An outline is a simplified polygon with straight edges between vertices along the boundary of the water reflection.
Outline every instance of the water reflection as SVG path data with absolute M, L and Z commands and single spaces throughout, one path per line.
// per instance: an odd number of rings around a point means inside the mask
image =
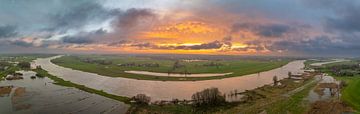
M 19 113 L 23 114 L 26 113 L 39 113 L 43 114 L 64 113 L 115 113 L 113 114 L 125 113 L 129 106 L 124 104 L 124 103 L 107 98 L 95 94 L 91 94 L 74 88 L 64 87 L 52 84 L 54 82 L 47 78 L 43 78 L 31 79 L 31 76 L 35 76 L 35 72 L 23 72 L 24 79 L 20 80 L 4 81 L 0 81 L 0 86 L 12 86 L 11 93 L 6 96 L 0 97 L 0 114 Z
M 321 80 L 315 88 L 309 92 L 309 94 L 307 98 L 311 104 L 317 101 L 328 101 L 330 99 L 334 98 L 338 98 L 339 96 L 338 92 L 339 92 L 338 86 L 339 82 L 331 76 L 323 75 L 324 76 L 319 76 L 316 78 L 321 78 Z
M 116 78 L 112 77 L 102 76 L 97 74 L 85 72 L 80 71 L 62 67 L 54 64 L 49 61 L 60 56 L 55 57 L 38 59 L 34 62 L 38 65 L 41 65 L 43 69 L 47 70 L 51 74 L 55 75 L 67 80 L 93 88 L 105 91 L 109 93 L 114 94 L 131 97 L 137 95 L 135 94 L 143 93 L 151 96 L 152 100 L 170 100 L 174 98 L 181 99 L 190 99 L 192 94 L 198 91 L 200 91 L 206 88 L 215 87 L 219 88 L 220 91 L 226 94 L 236 89 L 240 92 L 260 87 L 266 84 L 271 84 L 273 81 L 273 76 L 277 76 L 279 80 L 288 77 L 287 75 L 289 71 L 295 73 L 301 73 L 303 72 L 302 68 L 304 67 L 303 60 L 299 60 L 291 62 L 283 67 L 264 72 L 258 73 L 237 77 L 228 78 L 216 80 L 194 81 L 158 81 L 140 80 L 117 77 Z

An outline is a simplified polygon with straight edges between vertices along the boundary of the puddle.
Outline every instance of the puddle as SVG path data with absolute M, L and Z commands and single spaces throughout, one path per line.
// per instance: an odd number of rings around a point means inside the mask
M 310 103 L 313 103 L 317 101 L 325 101 L 330 100 L 330 99 L 339 97 L 337 86 L 340 83 L 332 77 L 327 75 L 321 75 L 323 76 L 318 76 L 316 77 L 321 78 L 321 80 L 315 88 L 310 91 L 308 96 L 307 99 Z

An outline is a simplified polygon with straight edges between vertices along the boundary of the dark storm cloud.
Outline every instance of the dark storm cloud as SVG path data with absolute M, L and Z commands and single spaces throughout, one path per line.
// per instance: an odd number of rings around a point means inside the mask
M 93 42 L 93 41 L 85 36 L 66 36 L 62 38 L 62 40 L 64 43 L 68 43 L 81 44 L 88 44 Z
M 347 32 L 360 32 L 360 5 L 356 7 L 349 7 L 345 9 L 347 10 L 341 11 L 342 13 L 338 15 L 338 17 L 331 18 L 327 18 L 325 25 L 326 25 L 325 27 L 329 29 L 331 31 L 338 30 L 336 31 Z
M 337 43 L 331 41 L 329 37 L 327 36 L 320 36 L 313 39 L 308 40 L 296 41 L 282 41 L 273 43 L 270 49 L 273 50 L 290 50 L 302 52 L 315 53 L 320 53 L 324 52 L 326 53 L 330 51 L 331 50 L 335 51 L 338 50 L 337 48 L 341 48 L 342 46 Z M 337 49 L 336 50 L 332 50 L 335 49 Z
M 27 42 L 20 40 L 16 40 L 11 42 L 10 43 L 10 44 L 22 47 L 33 47 L 33 43 L 31 42 Z
M 71 35 L 65 36 L 61 38 L 63 43 L 82 44 L 87 44 L 94 43 L 98 37 L 99 36 L 103 35 L 107 33 L 108 32 L 102 29 L 97 29 L 99 30 L 88 32 L 82 32 L 75 35 Z
M 290 31 L 290 27 L 286 25 L 277 24 L 273 24 L 271 25 L 263 26 L 259 28 L 259 30 L 258 34 L 265 37 L 281 37 L 281 36 L 289 31 Z
M 131 41 L 125 40 L 120 40 L 120 41 L 108 43 L 107 45 L 109 46 L 120 47 L 125 45 L 128 44 L 133 43 Z
M 252 40 L 254 41 L 248 41 L 244 43 L 249 46 L 241 48 L 236 48 L 230 49 L 233 51 L 247 51 L 251 50 L 260 51 L 264 51 L 266 50 L 265 45 L 266 44 L 270 43 L 269 42 L 257 40 Z
M 319 36 L 313 39 L 297 41 L 286 40 L 275 42 L 270 45 L 266 45 L 268 46 L 266 48 L 270 50 L 275 52 L 279 50 L 286 51 L 296 52 L 309 55 L 314 55 L 318 56 L 325 55 L 330 56 L 328 55 L 343 56 L 347 56 L 358 55 L 359 52 L 360 54 L 360 45 L 357 45 L 353 43 L 345 42 L 340 42 L 332 41 L 330 37 L 328 36 Z
M 0 38 L 7 38 L 15 36 L 18 34 L 16 30 L 16 26 L 6 25 L 4 26 L 0 26 Z
M 212 41 L 214 42 L 204 43 L 199 45 L 185 46 L 176 46 L 172 48 L 175 49 L 179 49 L 190 50 L 194 50 L 209 49 L 218 49 L 220 48 L 225 44 L 219 41 Z
M 119 12 L 117 16 L 117 21 L 116 19 L 114 23 L 115 23 L 117 27 L 122 28 L 129 28 L 136 27 L 140 21 L 145 20 L 151 18 L 156 18 L 156 14 L 151 11 L 153 10 L 147 9 L 138 9 L 132 8 L 123 12 Z
M 55 14 L 50 14 L 50 19 L 53 23 L 53 27 L 49 29 L 61 29 L 65 30 L 73 28 L 78 28 L 91 23 L 89 22 L 95 22 L 102 21 L 110 17 L 113 11 L 105 9 L 102 5 L 95 1 L 90 1 L 86 2 L 79 2 L 79 3 L 66 8 L 60 12 L 56 12 Z
M 234 33 L 241 31 L 249 31 L 253 32 L 258 35 L 264 37 L 280 37 L 289 32 L 292 32 L 292 28 L 288 25 L 282 24 L 269 24 L 261 25 L 254 23 L 234 23 L 231 28 L 231 32 Z
M 322 10 L 332 13 L 324 17 L 323 28 L 328 34 L 331 34 L 331 36 L 325 37 L 318 37 L 315 39 L 307 41 L 302 41 L 302 44 L 307 44 L 305 45 L 296 45 L 294 43 L 284 42 L 284 44 L 295 45 L 291 49 L 302 50 L 307 52 L 318 53 L 337 54 L 354 55 L 358 55 L 360 48 L 359 40 L 360 34 L 360 22 L 357 20 L 360 20 L 360 1 L 356 0 L 347 0 L 343 1 L 335 0 L 304 0 L 306 5 L 310 6 L 315 9 Z M 333 39 L 339 42 L 332 42 L 328 39 Z M 304 47 L 299 49 L 295 48 L 297 46 L 301 46 Z
M 313 8 L 325 10 L 329 12 L 330 12 L 334 13 L 325 17 L 324 28 L 329 32 L 337 32 L 335 31 L 344 32 L 350 32 L 348 33 L 355 32 L 360 32 L 360 22 L 357 20 L 360 20 L 360 1 L 356 0 L 347 0 L 343 1 L 335 0 L 303 0 L 305 4 Z

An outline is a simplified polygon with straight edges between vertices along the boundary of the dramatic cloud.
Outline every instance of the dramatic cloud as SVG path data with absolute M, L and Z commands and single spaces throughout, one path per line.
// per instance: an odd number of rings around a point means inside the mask
M 95 38 L 99 38 L 99 36 L 106 34 L 106 31 L 102 29 L 97 29 L 99 30 L 88 32 L 81 32 L 75 35 L 70 35 L 62 37 L 62 41 L 65 43 L 84 44 L 94 43 L 97 39 Z
M 109 43 L 108 46 L 123 47 L 135 47 L 141 49 L 152 49 L 171 50 L 205 50 L 214 49 L 218 50 L 224 48 L 230 48 L 232 44 L 231 43 L 231 37 L 227 37 L 220 41 L 214 41 L 206 43 L 198 44 L 183 44 L 179 43 L 175 45 L 158 45 L 153 43 L 147 42 L 141 42 L 124 40 L 117 42 L 113 43 Z
M 287 25 L 283 24 L 270 24 L 260 25 L 252 23 L 237 23 L 233 25 L 231 29 L 231 32 L 234 33 L 241 31 L 248 31 L 255 32 L 255 34 L 264 37 L 280 37 L 287 33 L 291 31 L 291 27 Z
M 339 14 L 339 17 L 333 18 L 329 18 L 327 19 L 325 24 L 328 29 L 334 31 L 332 30 L 337 30 L 343 32 L 360 32 L 360 21 L 359 23 L 360 17 L 360 5 L 356 7 L 351 7 L 349 6 L 345 11 L 341 11 L 341 14 Z
M 145 21 L 149 19 L 157 18 L 155 13 L 154 13 L 149 9 L 138 9 L 132 8 L 125 11 L 126 12 L 119 13 L 118 17 L 117 15 L 117 20 L 115 22 L 116 26 L 120 28 L 132 28 L 138 26 L 138 25 L 141 21 Z
M 0 38 L 6 38 L 13 37 L 17 35 L 16 28 L 15 26 L 5 25 L 7 26 L 0 26 Z
M 317 54 L 322 55 L 340 54 L 344 55 L 356 55 L 359 51 L 360 23 L 360 2 L 355 0 L 340 1 L 336 0 L 291 0 L 287 1 L 281 0 L 262 1 L 216 0 L 198 0 L 194 1 L 182 0 L 173 0 L 169 1 L 159 0 L 148 1 L 126 0 L 119 1 L 114 0 L 10 0 L 2 0 L 0 4 L 0 45 L 16 50 L 34 49 L 74 51 L 73 50 L 94 52 L 107 51 L 121 52 L 125 51 L 133 53 L 141 52 L 178 53 L 199 52 L 210 54 L 255 54 L 292 55 L 296 53 L 311 55 Z
M 94 2 L 88 1 L 90 2 L 86 2 L 74 5 L 71 7 L 69 7 L 61 12 L 56 13 L 50 16 L 50 20 L 53 21 L 53 28 L 56 29 L 61 29 L 66 30 L 70 28 L 78 28 L 91 23 L 89 22 L 94 22 L 103 20 L 107 18 L 107 16 L 109 16 L 111 11 L 106 10 L 106 9 L 96 2 Z

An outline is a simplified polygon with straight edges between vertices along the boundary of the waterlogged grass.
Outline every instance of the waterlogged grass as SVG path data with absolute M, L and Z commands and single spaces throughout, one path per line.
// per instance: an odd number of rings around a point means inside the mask
M 129 108 L 128 113 L 141 114 L 208 114 L 220 112 L 220 113 L 225 110 L 227 110 L 236 106 L 238 104 L 236 103 L 227 103 L 220 106 L 204 107 L 195 107 L 191 105 L 187 104 L 173 104 L 160 106 L 158 105 L 145 105 L 133 106 L 130 110 Z
M 312 88 L 316 85 L 316 83 L 308 85 L 305 89 L 304 89 L 301 91 L 288 98 L 282 99 L 270 105 L 271 106 L 266 108 L 268 114 L 273 114 L 286 113 L 290 112 L 292 114 L 302 114 L 307 110 L 308 106 L 304 105 L 305 104 L 304 99 L 304 98 L 308 96 L 308 94 Z
M 109 98 L 120 101 L 125 103 L 130 104 L 130 98 L 121 96 L 113 95 L 114 94 L 109 94 L 101 90 L 97 90 L 92 88 L 87 87 L 83 85 L 76 84 L 69 81 L 66 81 L 62 79 L 57 77 L 50 74 L 48 74 L 48 72 L 42 69 L 36 69 L 34 70 L 38 75 L 40 77 L 47 77 L 55 81 L 54 85 L 55 84 L 68 87 L 74 87 L 78 89 L 82 90 L 86 92 L 96 94 Z
M 168 114 L 172 113 L 183 114 L 187 114 L 193 111 L 193 107 L 190 105 L 167 105 L 163 106 L 153 105 L 139 105 L 141 106 L 137 106 L 131 107 L 128 111 L 128 113 L 139 114 L 144 113 L 151 113 Z
M 15 73 L 14 72 L 19 70 L 20 68 L 16 66 L 10 66 L 9 68 L 3 71 L 0 71 L 0 82 L 2 79 L 3 81 L 5 77 L 9 74 Z
M 268 85 L 263 86 L 259 88 L 250 91 L 253 91 L 259 94 L 266 96 L 265 98 L 256 99 L 254 100 L 250 100 L 249 102 L 241 103 L 237 106 L 219 113 L 227 113 L 231 114 L 235 113 L 248 114 L 256 114 L 265 111 L 269 114 L 284 114 L 288 113 L 295 114 L 301 114 L 305 112 L 308 107 L 302 104 L 306 103 L 303 99 L 307 96 L 311 88 L 315 86 L 315 83 L 311 82 L 311 80 L 313 79 L 310 79 L 304 82 L 296 83 L 291 79 L 284 79 L 280 81 L 282 82 L 281 83 L 287 86 L 283 87 L 276 87 Z M 302 86 L 310 82 L 312 83 L 304 87 L 304 89 L 291 95 L 290 97 L 285 97 L 284 94 L 288 94 L 288 92 L 292 91 L 297 88 Z
M 167 77 L 155 76 L 141 75 L 126 73 L 124 71 L 132 70 L 149 71 L 166 73 L 173 68 L 174 61 L 168 60 L 159 60 L 147 58 L 131 57 L 107 57 L 106 60 L 112 61 L 112 65 L 103 65 L 94 63 L 90 63 L 82 62 L 78 57 L 72 56 L 64 56 L 51 61 L 56 64 L 61 66 L 83 71 L 88 72 L 94 73 L 106 76 L 115 77 L 120 77 L 137 79 L 142 80 L 149 80 L 172 81 L 191 81 L 202 80 L 219 79 L 244 75 L 256 73 L 269 70 L 280 67 L 288 63 L 288 60 L 278 61 L 267 61 L 245 60 L 221 61 L 215 62 L 223 65 L 219 66 L 213 66 L 207 67 L 202 64 L 209 63 L 209 61 L 191 62 L 180 62 L 184 65 L 187 67 L 178 68 L 170 72 L 177 73 L 182 73 L 186 71 L 192 74 L 205 73 L 226 73 L 233 72 L 233 74 L 228 75 L 224 76 L 202 77 Z M 150 63 L 156 63 L 160 65 L 159 67 L 125 67 L 117 66 L 117 64 L 130 63 L 132 62 L 139 64 Z M 96 56 L 93 59 L 101 58 Z M 87 56 L 81 58 L 91 58 Z

